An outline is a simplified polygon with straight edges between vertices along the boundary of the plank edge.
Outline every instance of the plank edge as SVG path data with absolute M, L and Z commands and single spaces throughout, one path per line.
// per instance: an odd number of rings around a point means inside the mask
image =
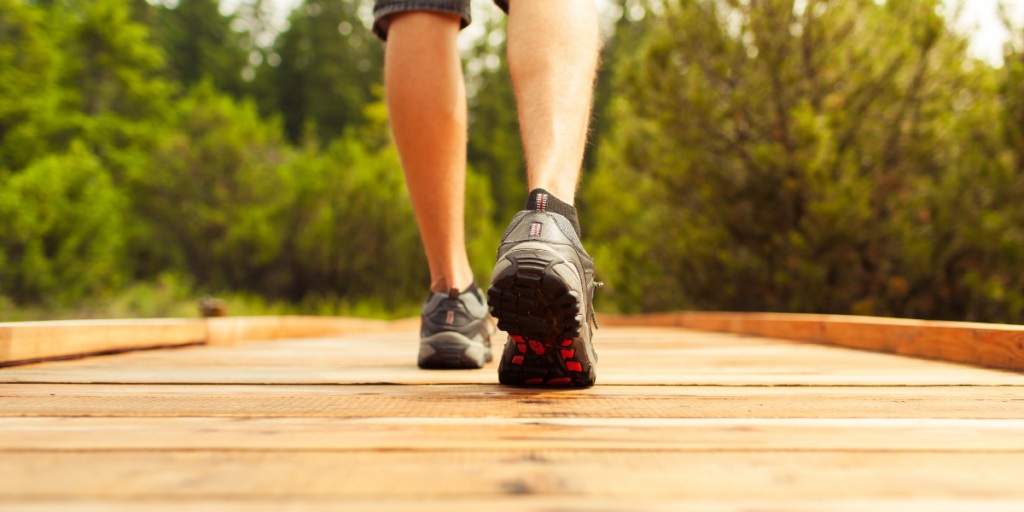
M 1005 370 L 1024 371 L 1024 326 L 960 322 L 918 320 L 857 316 L 773 313 L 694 312 L 677 312 L 631 315 L 599 315 L 601 324 L 616 327 L 678 327 L 709 331 L 800 341 L 901 355 L 977 365 Z
M 229 317 L 202 319 L 72 320 L 0 323 L 0 368 L 60 360 L 74 359 L 136 351 L 204 345 L 235 345 L 251 341 L 291 338 L 304 338 L 408 330 L 418 326 L 418 318 L 389 321 L 342 317 L 282 316 L 258 316 L 254 317 Z

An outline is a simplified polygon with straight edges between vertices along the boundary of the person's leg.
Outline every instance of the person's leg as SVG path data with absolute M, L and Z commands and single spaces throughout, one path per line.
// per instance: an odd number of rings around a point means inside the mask
M 385 58 L 385 92 L 390 120 L 430 268 L 432 291 L 446 291 L 453 287 L 464 291 L 473 281 L 464 241 L 464 200 L 467 134 L 466 99 L 460 59 L 456 42 L 461 23 L 458 15 L 426 11 L 414 11 L 392 15 L 389 20 Z
M 510 0 L 507 43 L 509 69 L 513 79 L 526 158 L 529 189 L 541 188 L 570 204 L 573 200 L 586 143 L 600 43 L 597 9 L 593 0 Z
M 592 345 L 593 292 L 596 287 L 593 260 L 581 245 L 573 200 L 586 142 L 599 45 L 597 14 L 593 0 L 509 0 L 508 59 L 515 88 L 531 193 L 525 210 L 514 218 L 500 246 L 487 297 L 499 329 L 509 334 L 498 368 L 499 382 L 513 385 L 590 386 L 595 384 L 597 356 Z

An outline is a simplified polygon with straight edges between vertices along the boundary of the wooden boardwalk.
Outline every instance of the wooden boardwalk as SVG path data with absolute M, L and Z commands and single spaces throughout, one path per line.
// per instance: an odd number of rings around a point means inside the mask
M 156 350 L 0 369 L 0 510 L 203 510 L 290 511 L 313 510 L 695 510 L 699 511 L 1024 510 L 1024 373 L 778 340 L 668 328 L 607 328 L 598 332 L 599 386 L 585 390 L 507 388 L 497 385 L 495 363 L 480 371 L 426 371 L 415 369 L 416 334 L 405 332 Z

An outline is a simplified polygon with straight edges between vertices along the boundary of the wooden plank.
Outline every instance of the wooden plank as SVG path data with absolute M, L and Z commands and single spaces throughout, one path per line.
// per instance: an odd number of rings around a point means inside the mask
M 394 322 L 378 320 L 342 317 L 289 316 L 263 316 L 261 317 L 227 317 L 207 319 L 208 331 L 207 343 L 211 345 L 235 345 L 243 342 L 284 338 L 302 338 L 332 336 L 341 336 L 350 334 L 384 332 L 392 330 L 405 330 L 409 328 L 409 320 L 402 320 Z
M 1024 374 L 946 363 L 788 341 L 743 338 L 732 334 L 697 333 L 680 329 L 652 329 L 650 338 L 644 329 L 605 329 L 596 343 L 600 357 L 598 384 L 633 385 L 850 385 L 873 386 L 928 385 L 1024 385 Z M 451 371 L 424 371 L 415 367 L 416 333 L 408 332 L 334 338 L 265 341 L 230 347 L 200 347 L 171 351 L 127 354 L 6 369 L 0 372 L 0 383 L 134 383 L 191 384 L 496 384 L 496 362 L 481 370 Z M 679 340 L 670 342 L 673 330 Z
M 170 384 L 242 384 L 349 385 L 384 384 L 400 385 L 497 384 L 496 365 L 491 364 L 480 370 L 453 372 L 426 372 L 413 367 L 342 368 L 338 367 L 266 367 L 228 368 L 196 367 L 190 368 L 170 367 L 106 367 L 38 368 L 0 372 L 0 383 L 52 383 L 107 384 L 131 383 Z M 598 385 L 737 386 L 989 386 L 1024 385 L 1024 377 L 1016 375 L 996 375 L 974 374 L 965 371 L 934 374 L 922 371 L 916 374 L 900 375 L 893 372 L 848 373 L 842 374 L 815 373 L 821 368 L 808 368 L 806 375 L 795 372 L 775 374 L 753 371 L 726 370 L 720 373 L 713 367 L 695 367 L 693 373 L 661 369 L 645 371 L 642 367 L 631 368 L 603 368 L 599 374 Z
M 256 389 L 241 393 L 237 390 L 218 390 L 223 386 L 213 386 L 202 394 L 153 390 L 96 393 L 71 389 L 51 390 L 52 386 L 43 386 L 44 392 L 10 394 L 0 387 L 0 417 L 130 417 L 351 418 L 405 417 L 410 418 L 810 418 L 908 418 L 1015 419 L 1024 418 L 1024 388 L 1008 388 L 1014 392 L 990 391 L 986 394 L 965 395 L 962 391 L 969 388 L 943 388 L 943 392 L 919 393 L 898 392 L 898 388 L 860 388 L 875 391 L 869 394 L 823 394 L 814 389 L 804 389 L 805 393 L 763 393 L 761 388 L 746 388 L 746 393 L 697 393 L 682 389 L 674 395 L 632 392 L 630 386 L 605 394 L 568 394 L 552 392 L 507 392 L 497 387 L 488 392 L 449 389 L 445 392 L 393 393 L 385 387 L 358 392 L 362 386 L 331 394 L 290 391 L 272 394 Z
M 203 320 L 193 319 L 82 320 L 0 323 L 0 367 L 21 365 L 40 362 L 118 353 L 128 351 L 202 344 L 232 345 L 248 341 L 282 338 L 296 338 L 403 330 L 412 329 L 414 319 L 385 321 L 337 317 L 283 316 L 215 318 Z
M 1 370 L 0 381 L 44 376 L 38 384 L 0 383 L 0 503 L 31 507 L 97 504 L 199 506 L 301 509 L 300 503 L 424 509 L 476 504 L 476 509 L 526 508 L 521 496 L 545 511 L 566 502 L 583 511 L 618 506 L 629 510 L 645 503 L 676 507 L 704 503 L 711 507 L 803 503 L 810 510 L 828 510 L 816 505 L 854 503 L 864 508 L 919 499 L 1024 500 L 1019 475 L 1024 463 L 1024 375 L 803 343 L 665 328 L 611 328 L 598 333 L 602 385 L 586 390 L 533 389 L 496 386 L 494 364 L 481 371 L 432 372 L 415 369 L 415 332 L 274 341 L 122 355 Z M 93 377 L 120 384 L 67 384 Z M 714 386 L 671 386 L 691 380 Z M 345 380 L 359 386 L 315 385 Z M 430 385 L 387 386 L 374 381 Z M 805 387 L 769 387 L 781 382 Z M 181 384 L 156 384 L 169 377 Z M 914 381 L 935 387 L 907 387 Z
M 42 360 L 143 349 L 188 345 L 203 343 L 206 337 L 206 325 L 200 320 L 166 319 L 150 320 L 94 320 L 0 323 L 0 367 Z
M 0 384 L 0 397 L 30 396 L 35 397 L 62 396 L 86 397 L 177 396 L 199 397 L 228 395 L 241 397 L 252 396 L 374 396 L 397 397 L 409 396 L 438 397 L 527 397 L 546 400 L 561 397 L 629 398 L 634 397 L 709 398 L 728 398 L 794 400 L 821 398 L 843 399 L 848 398 L 885 400 L 938 399 L 961 400 L 1018 400 L 1024 397 L 1024 386 L 939 386 L 859 387 L 843 386 L 803 387 L 705 386 L 667 386 L 605 385 L 588 388 L 547 388 L 515 387 L 496 384 L 416 385 L 399 386 L 387 385 L 338 386 L 334 385 L 213 385 L 141 384 Z
M 0 459 L 0 500 L 61 499 L 236 499 L 247 500 L 280 499 L 483 497 L 495 498 L 515 495 L 720 499 L 788 499 L 899 498 L 1024 499 L 1024 486 L 1019 485 L 1024 459 L 1019 453 L 859 452 L 798 452 L 776 451 L 739 452 L 591 451 L 439 451 L 435 452 L 373 451 L 298 452 L 191 451 L 33 452 L 5 452 Z
M 611 326 L 675 326 L 706 330 L 812 342 L 912 356 L 923 357 L 1019 371 L 1024 370 L 1024 326 L 976 323 L 929 321 L 872 317 L 770 313 L 721 313 L 680 312 L 649 315 L 623 316 L 602 315 L 601 323 Z
M 341 350 L 329 358 L 323 350 L 289 352 L 275 349 L 272 354 L 261 353 L 260 343 L 218 349 L 229 352 L 206 351 L 203 347 L 154 354 L 139 353 L 73 361 L 48 363 L 0 371 L 0 382 L 17 383 L 280 384 L 497 384 L 496 362 L 480 370 L 446 371 L 423 371 L 415 366 L 415 342 L 402 344 Z M 989 370 L 959 365 L 782 341 L 770 346 L 729 347 L 726 334 L 721 348 L 663 349 L 604 348 L 600 344 L 599 384 L 628 385 L 811 385 L 901 386 L 906 385 L 1024 385 L 1024 374 Z M 341 338 L 317 341 L 325 346 L 352 341 Z
M 5 501 L 3 510 L 11 512 L 179 512 L 184 509 L 193 512 L 324 512 L 344 511 L 349 512 L 375 511 L 406 512 L 549 512 L 553 510 L 572 512 L 616 512 L 626 510 L 642 510 L 652 512 L 747 512 L 765 510 L 793 512 L 964 512 L 1020 512 L 1024 507 L 1024 501 L 1014 500 L 970 499 L 957 498 L 941 500 L 909 499 L 792 499 L 752 500 L 720 499 L 715 501 L 678 499 L 651 499 L 642 497 L 614 498 L 605 497 L 505 495 L 491 498 L 399 498 L 383 497 L 371 499 L 297 499 L 293 497 L 275 500 L 177 499 L 163 501 L 131 500 Z
M 499 418 L 387 418 L 365 419 L 316 418 L 269 418 L 240 420 L 228 418 L 0 418 L 0 452 L 59 451 L 157 450 L 174 451 L 216 450 L 337 451 L 437 451 L 454 452 L 547 450 L 552 451 L 778 451 L 1011 452 L 1024 455 L 1024 420 L 876 419 L 663 419 L 573 418 L 519 419 Z
M 993 324 L 942 322 L 844 316 L 734 313 L 696 313 L 687 312 L 625 317 L 603 316 L 602 323 L 614 326 L 673 326 L 816 342 L 1016 370 L 1024 370 L 1024 327 Z M 385 331 L 410 328 L 416 319 L 391 322 L 349 318 L 286 316 L 269 317 L 235 317 L 207 319 L 203 335 L 203 320 L 121 320 L 0 323 L 0 364 L 19 364 L 29 361 L 204 342 L 217 345 L 231 345 L 254 340 L 309 337 Z
M 690 372 L 703 367 L 712 367 L 721 370 L 743 372 L 758 371 L 762 373 L 805 373 L 809 370 L 841 372 L 850 367 L 872 369 L 878 372 L 904 372 L 910 374 L 923 371 L 930 371 L 987 374 L 994 372 L 967 367 L 927 361 L 909 360 L 869 353 L 852 353 L 845 357 L 842 350 L 808 346 L 777 346 L 773 347 L 741 348 L 643 350 L 602 348 L 600 366 L 618 369 L 651 367 L 653 362 L 661 361 L 664 372 L 677 368 Z M 248 350 L 181 350 L 157 354 L 148 353 L 128 354 L 113 358 L 77 361 L 47 366 L 52 368 L 119 367 L 181 367 L 232 367 L 236 368 L 329 366 L 339 368 L 406 367 L 415 365 L 416 344 L 407 343 L 395 347 L 372 346 L 349 350 L 263 350 L 261 346 Z

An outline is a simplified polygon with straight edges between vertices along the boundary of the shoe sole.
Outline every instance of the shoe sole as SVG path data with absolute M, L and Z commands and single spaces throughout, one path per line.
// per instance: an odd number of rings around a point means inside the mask
M 590 387 L 596 383 L 595 367 L 589 359 L 586 343 L 581 336 L 585 321 L 580 294 L 567 283 L 567 278 L 580 283 L 580 278 L 570 264 L 554 252 L 532 249 L 512 251 L 499 262 L 487 293 L 491 313 L 498 321 L 498 328 L 510 334 L 497 370 L 501 384 Z
M 426 369 L 478 369 L 483 367 L 486 362 L 492 361 L 492 355 L 489 343 L 482 341 L 476 341 L 456 332 L 442 332 L 421 340 L 418 362 L 418 367 Z

